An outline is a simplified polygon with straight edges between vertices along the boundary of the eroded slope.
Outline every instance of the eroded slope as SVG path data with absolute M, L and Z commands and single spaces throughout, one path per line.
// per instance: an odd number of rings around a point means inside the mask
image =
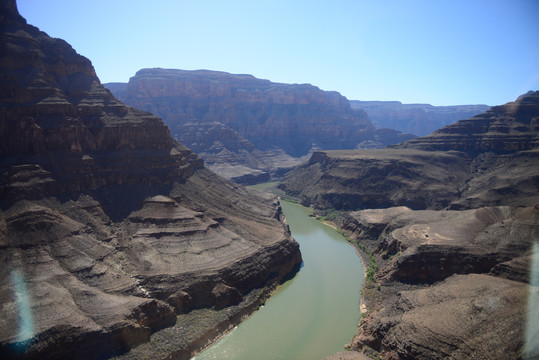
M 534 327 L 526 329 L 525 323 L 534 323 L 538 309 L 527 304 L 536 304 L 538 289 L 532 279 L 539 229 L 539 167 L 538 146 L 539 92 L 529 92 L 510 104 L 494 107 L 484 113 L 441 129 L 429 136 L 418 138 L 383 150 L 316 152 L 309 162 L 292 171 L 279 187 L 325 214 L 332 214 L 339 226 L 365 249 L 367 272 L 362 299 L 363 317 L 359 325 L 359 333 L 349 346 L 358 352 L 388 359 L 536 358 L 539 354 L 538 334 Z
M 252 312 L 252 290 L 270 286 L 291 272 L 302 261 L 298 245 L 291 237 L 276 198 L 248 192 L 208 171 L 198 156 L 171 138 L 167 127 L 154 115 L 125 106 L 102 87 L 89 60 L 79 55 L 63 40 L 51 38 L 26 22 L 18 13 L 14 0 L 0 4 L 0 78 L 2 82 L 0 93 L 0 222 L 0 351 L 3 357 L 32 359 L 73 358 L 87 359 L 106 358 L 148 341 L 154 331 L 175 325 L 178 316 L 194 309 L 221 309 L 242 306 Z M 188 336 L 180 352 L 187 357 L 203 345 L 196 336 Z M 220 321 L 205 324 L 215 338 L 221 330 Z

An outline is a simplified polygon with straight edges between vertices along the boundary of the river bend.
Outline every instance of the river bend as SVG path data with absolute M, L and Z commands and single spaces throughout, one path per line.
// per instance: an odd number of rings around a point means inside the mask
M 294 278 L 281 285 L 278 289 L 262 308 L 215 344 L 196 356 L 195 360 L 222 359 L 246 360 L 259 359 L 323 359 L 327 356 L 343 350 L 343 346 L 356 334 L 359 317 L 359 299 L 363 276 L 363 270 L 360 259 L 351 246 L 333 229 L 308 216 L 310 209 L 282 200 L 281 204 L 293 236 L 299 244 L 304 262 L 303 266 Z

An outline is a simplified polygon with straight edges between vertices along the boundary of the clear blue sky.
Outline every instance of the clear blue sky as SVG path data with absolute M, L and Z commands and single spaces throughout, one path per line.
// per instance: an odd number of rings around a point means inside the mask
M 539 90 L 539 0 L 349 0 L 264 0 L 239 1 L 231 0 L 105 0 L 18 0 L 19 11 L 29 22 L 52 36 L 65 39 L 80 53 L 91 60 L 102 82 L 126 82 L 141 68 L 155 67 L 185 69 L 206 69 L 249 74 L 276 82 L 293 83 L 310 83 L 324 90 L 336 90 L 351 100 L 397 100 L 407 103 L 423 102 L 438 105 L 469 104 L 503 104 L 530 90 Z

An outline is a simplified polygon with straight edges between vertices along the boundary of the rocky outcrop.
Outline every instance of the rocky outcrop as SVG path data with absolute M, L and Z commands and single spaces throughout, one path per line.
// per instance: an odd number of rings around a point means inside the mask
M 248 174 L 248 168 L 268 173 L 276 168 L 290 169 L 290 164 L 297 165 L 301 161 L 296 159 L 306 155 L 313 149 L 352 149 L 358 147 L 380 147 L 412 138 L 395 131 L 376 131 L 363 111 L 351 109 L 347 99 L 336 92 L 323 91 L 309 84 L 282 84 L 256 78 L 250 75 L 238 75 L 206 70 L 191 71 L 167 69 L 142 69 L 123 87 L 118 83 L 110 84 L 110 89 L 123 101 L 135 107 L 149 111 L 162 117 L 174 136 L 187 146 L 197 151 L 209 166 L 220 173 L 218 165 L 222 164 L 223 158 L 216 155 L 221 151 L 232 153 L 239 165 L 230 163 L 241 176 Z M 273 153 L 280 153 L 276 159 Z
M 320 209 L 356 210 L 363 208 L 385 208 L 393 206 L 407 206 L 414 209 L 435 208 L 444 208 L 458 195 L 468 176 L 469 160 L 452 153 L 423 151 L 403 149 L 393 150 L 385 149 L 383 150 L 335 151 L 315 152 L 309 162 L 294 169 L 278 187 L 287 193 L 300 199 L 302 204 Z
M 373 125 L 378 129 L 388 128 L 420 136 L 426 136 L 439 129 L 462 119 L 467 119 L 484 112 L 488 110 L 489 106 L 485 105 L 466 105 L 444 106 L 435 106 L 428 104 L 403 104 L 397 101 L 363 101 L 353 100 L 349 102 L 353 109 L 361 109 L 365 111 Z
M 209 308 L 217 310 L 233 306 L 252 310 L 251 293 L 272 285 L 293 271 L 301 262 L 299 247 L 291 237 L 276 198 L 249 192 L 207 170 L 198 156 L 170 137 L 168 128 L 155 115 L 125 106 L 101 85 L 89 60 L 79 55 L 63 40 L 51 38 L 26 22 L 18 13 L 15 1 L 11 0 L 0 4 L 0 77 L 2 84 L 0 91 L 0 245 L 0 352 L 4 358 L 44 359 L 63 358 L 97 359 L 110 357 L 149 340 L 152 333 L 175 325 L 179 316 L 195 309 Z M 183 354 L 187 356 L 197 349 L 196 336 L 187 337 Z M 221 319 L 205 326 L 221 330 Z
M 346 209 L 336 221 L 365 251 L 367 268 L 362 299 L 363 316 L 360 322 L 358 335 L 349 345 L 353 351 L 387 359 L 538 358 L 539 346 L 536 328 L 524 325 L 535 318 L 537 310 L 527 305 L 536 303 L 537 284 L 531 280 L 536 276 L 537 252 L 534 248 L 539 238 L 539 154 L 538 142 L 539 92 L 529 92 L 512 103 L 492 108 L 485 113 L 443 128 L 431 135 L 379 150 L 315 152 L 308 163 L 293 170 L 279 187 L 315 209 Z
M 463 120 L 442 129 L 429 136 L 418 138 L 384 149 L 368 151 L 327 151 L 314 153 L 309 162 L 296 168 L 280 185 L 283 190 L 301 199 L 302 203 L 320 208 L 332 208 L 348 210 L 367 208 L 384 208 L 394 206 L 407 206 L 414 209 L 473 208 L 482 206 L 509 205 L 534 205 L 539 202 L 539 129 L 536 124 L 539 118 L 539 92 L 530 92 L 513 103 L 495 107 L 485 113 L 468 120 Z
M 405 207 L 386 209 L 364 210 L 350 213 L 341 225 L 378 257 L 379 270 L 373 286 L 379 290 L 364 290 L 364 294 L 379 300 L 371 301 L 368 313 L 361 321 L 358 335 L 350 344 L 356 351 L 378 351 L 387 359 L 415 359 L 419 358 L 440 359 L 449 357 L 457 359 L 482 358 L 496 358 L 517 359 L 523 356 L 533 358 L 538 345 L 535 335 L 526 333 L 525 324 L 533 314 L 527 313 L 528 294 L 536 290 L 529 285 L 533 246 L 539 236 L 539 207 L 493 207 L 462 211 L 414 211 Z M 526 338 L 536 342 L 526 344 Z
M 396 146 L 400 148 L 409 147 L 427 150 L 442 150 L 446 151 L 453 150 L 461 151 L 473 155 L 489 152 L 500 153 L 511 153 L 536 149 L 539 147 L 539 92 L 530 91 L 518 98 L 515 102 L 511 102 L 501 106 L 494 106 L 487 111 L 467 120 L 462 120 L 438 130 L 430 135 L 415 139 Z

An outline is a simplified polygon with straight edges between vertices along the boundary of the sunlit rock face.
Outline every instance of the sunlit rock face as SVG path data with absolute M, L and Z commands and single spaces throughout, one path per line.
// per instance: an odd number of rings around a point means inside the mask
M 422 358 L 441 359 L 449 357 L 459 359 L 498 357 L 510 359 L 522 358 L 523 354 L 537 355 L 536 329 L 532 330 L 532 341 L 524 325 L 536 318 L 537 308 L 527 312 L 528 304 L 536 296 L 537 290 L 532 281 L 531 267 L 538 258 L 533 249 L 539 237 L 539 210 L 538 206 L 528 207 L 498 206 L 459 211 L 412 210 L 406 207 L 363 210 L 350 213 L 341 225 L 356 237 L 379 259 L 380 268 L 374 285 L 364 292 L 369 294 L 365 300 L 372 312 L 364 317 L 352 346 L 357 349 L 374 348 L 388 358 Z M 530 342 L 525 345 L 526 337 Z
M 174 136 L 187 146 L 200 154 L 209 167 L 230 178 L 227 172 L 230 167 L 241 174 L 247 174 L 248 169 L 262 171 L 273 175 L 281 169 L 288 169 L 304 160 L 313 149 L 349 149 L 369 147 L 380 147 L 406 140 L 412 137 L 393 130 L 376 131 L 363 111 L 351 109 L 347 99 L 335 91 L 323 91 L 309 84 L 289 84 L 275 83 L 248 75 L 239 75 L 207 70 L 190 71 L 169 69 L 142 69 L 126 84 L 114 83 L 105 85 L 123 101 L 135 107 L 149 111 L 162 117 Z
M 0 144 L 0 349 L 3 358 L 47 359 L 60 358 L 96 359 L 109 357 L 148 340 L 153 332 L 176 324 L 177 315 L 202 307 L 219 309 L 238 304 L 252 289 L 270 285 L 286 276 L 302 260 L 297 243 L 292 239 L 276 198 L 249 192 L 207 170 L 197 155 L 170 137 L 169 130 L 157 116 L 124 105 L 101 85 L 89 60 L 79 55 L 63 40 L 51 38 L 26 22 L 18 13 L 14 0 L 0 4 L 0 132 L 2 140 Z

